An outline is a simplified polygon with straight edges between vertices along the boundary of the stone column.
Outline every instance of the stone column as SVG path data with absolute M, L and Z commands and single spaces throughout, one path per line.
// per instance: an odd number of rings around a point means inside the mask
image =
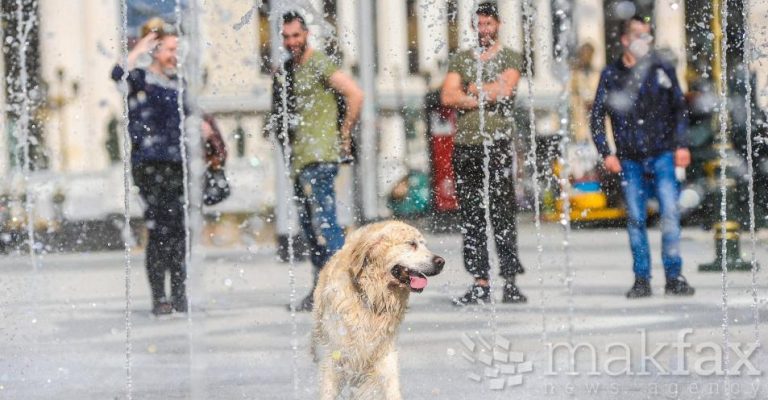
M 522 15 L 522 0 L 507 0 L 499 3 L 499 12 L 502 25 L 499 33 L 501 42 L 505 45 L 522 54 L 524 40 L 523 36 Z
M 676 68 L 677 76 L 683 90 L 686 90 L 687 86 L 685 79 L 685 69 L 687 62 L 686 48 L 685 9 L 684 1 L 680 0 L 656 0 L 654 7 L 655 17 L 653 22 L 655 30 L 654 34 L 656 49 L 667 49 L 671 51 L 677 59 Z
M 121 40 L 120 4 L 115 2 L 106 2 L 86 1 L 86 36 L 85 47 L 86 67 L 83 80 L 80 82 L 81 92 L 86 102 L 86 113 L 80 117 L 88 123 L 88 133 L 84 135 L 70 130 L 70 135 L 79 136 L 81 148 L 85 149 L 82 159 L 73 165 L 77 170 L 96 170 L 109 166 L 109 156 L 105 145 L 107 138 L 107 128 L 111 119 L 116 117 L 119 121 L 123 111 L 123 101 L 122 96 L 108 76 L 116 61 L 112 54 L 120 54 Z M 118 129 L 118 142 L 122 145 L 124 137 L 122 129 Z M 113 23 L 100 24 L 93 21 L 116 21 Z M 107 75 L 107 79 L 94 79 L 93 77 L 103 77 Z
M 473 23 L 475 16 L 476 6 L 475 1 L 469 0 L 457 0 L 458 15 L 459 43 L 458 42 L 459 49 L 466 49 L 477 45 L 477 35 L 476 31 L 473 27 Z
M 407 169 L 404 162 L 404 156 L 407 150 L 406 139 L 404 133 L 404 120 L 398 115 L 380 116 L 381 135 L 379 142 L 379 152 L 378 156 L 379 170 L 378 176 L 379 198 L 385 199 L 389 194 L 398 180 L 407 174 Z M 381 205 L 383 213 L 387 213 L 385 205 Z
M 440 62 L 446 62 L 448 57 L 448 24 L 446 12 L 447 8 L 447 0 L 418 0 L 416 7 L 416 11 L 418 16 L 419 52 L 419 65 L 422 72 L 429 73 L 433 79 L 440 73 Z
M 323 19 L 323 0 L 306 0 L 306 5 L 312 7 L 303 13 L 310 32 L 309 43 L 313 48 L 324 50 L 324 38 L 327 33 L 324 29 L 327 29 L 326 25 Z
M 403 80 L 408 75 L 407 41 L 406 6 L 405 1 L 376 1 L 376 12 L 378 36 L 377 41 L 379 76 L 380 81 L 388 83 L 387 87 L 391 87 L 395 80 Z
M 401 85 L 408 75 L 406 5 L 405 1 L 380 1 L 376 1 L 378 37 L 378 47 L 379 85 L 384 93 L 394 93 L 396 85 Z M 378 150 L 379 198 L 384 198 L 391 188 L 391 182 L 397 171 L 403 168 L 405 153 L 405 135 L 403 127 L 404 123 L 399 114 L 394 113 L 386 116 L 379 114 L 380 134 Z
M 44 128 L 45 143 L 50 151 L 51 169 L 58 171 L 72 171 L 86 155 L 80 141 L 97 142 L 94 138 L 88 138 L 88 124 L 92 122 L 86 109 L 86 99 L 91 91 L 89 85 L 95 81 L 94 76 L 108 77 L 109 70 L 99 71 L 86 71 L 87 33 L 89 26 L 86 16 L 86 6 L 84 0 L 76 0 L 65 2 L 48 0 L 39 2 L 41 77 L 50 87 L 49 96 L 60 96 L 66 104 L 53 112 L 51 123 L 47 123 Z M 101 157 L 96 152 L 87 155 L 87 161 L 99 163 Z M 79 89 L 76 95 L 72 90 L 72 82 L 77 82 Z M 115 49 L 113 62 L 117 62 L 119 55 L 119 48 Z M 119 14 L 112 18 L 115 23 Z M 58 80 L 61 72 L 63 81 Z M 110 26 L 121 26 L 116 23 Z
M 108 156 L 105 144 L 109 120 L 122 114 L 121 96 L 109 75 L 113 66 L 119 61 L 121 48 L 120 35 L 119 4 L 112 2 L 98 2 L 79 0 L 64 2 L 53 0 L 39 1 L 40 33 L 41 78 L 49 85 L 49 101 L 57 96 L 64 106 L 51 111 L 51 117 L 44 127 L 44 139 L 51 156 L 51 169 L 59 171 L 100 171 L 108 166 Z M 107 22 L 102 24 L 93 21 Z
M 217 0 L 217 6 L 228 11 L 228 17 L 214 11 L 210 4 L 202 17 L 203 28 L 210 41 L 216 45 L 204 47 L 204 68 L 207 74 L 207 82 L 204 92 L 207 96 L 226 97 L 234 96 L 247 97 L 250 93 L 250 89 L 256 86 L 260 73 L 258 66 L 259 59 L 258 22 L 258 15 L 254 15 L 252 22 L 244 25 L 237 31 L 233 31 L 233 24 L 239 20 L 240 16 L 244 15 L 252 8 L 252 3 L 235 0 Z
M 553 55 L 553 32 L 551 8 L 551 3 L 548 1 L 540 1 L 535 4 L 536 8 L 536 12 L 532 31 L 534 49 L 533 54 L 536 87 L 543 89 L 547 87 L 551 89 L 553 85 L 560 86 L 552 75 Z
M 337 11 L 336 20 L 337 39 L 339 48 L 343 56 L 343 67 L 349 69 L 354 65 L 359 64 L 359 31 L 357 15 L 358 4 L 358 0 L 345 0 L 336 3 Z
M 589 43 L 593 45 L 595 49 L 592 66 L 600 71 L 605 65 L 605 31 L 603 7 L 603 2 L 600 0 L 576 0 L 574 6 L 573 25 L 576 30 L 578 45 Z

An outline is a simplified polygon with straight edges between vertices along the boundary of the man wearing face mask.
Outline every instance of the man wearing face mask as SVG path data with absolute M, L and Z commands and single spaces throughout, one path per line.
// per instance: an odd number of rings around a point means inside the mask
M 682 260 L 680 253 L 680 215 L 677 203 L 679 190 L 674 168 L 688 166 L 690 159 L 686 135 L 687 125 L 687 110 L 682 92 L 678 83 L 673 65 L 652 51 L 651 25 L 642 17 L 632 17 L 622 23 L 621 43 L 624 50 L 621 58 L 603 69 L 591 114 L 590 126 L 595 144 L 604 159 L 604 166 L 609 172 L 620 174 L 628 216 L 627 224 L 632 254 L 635 283 L 625 295 L 629 298 L 651 297 L 651 258 L 646 227 L 646 204 L 648 197 L 655 194 L 660 206 L 662 238 L 662 257 L 666 278 L 665 295 L 692 296 L 695 291 L 681 274 Z M 606 115 L 611 119 L 616 148 L 614 155 L 606 142 L 605 119 Z

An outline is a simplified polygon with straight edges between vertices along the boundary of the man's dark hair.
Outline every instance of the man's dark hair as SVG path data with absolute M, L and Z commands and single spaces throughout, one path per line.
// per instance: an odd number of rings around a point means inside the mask
M 500 21 L 497 7 L 495 3 L 491 2 L 486 2 L 478 5 L 476 13 L 478 15 L 493 17 L 496 21 Z
M 295 21 L 299 21 L 303 30 L 308 30 L 304 17 L 296 11 L 290 11 L 285 13 L 282 17 L 283 21 L 283 24 L 287 24 L 291 23 Z
M 629 31 L 633 22 L 638 22 L 646 25 L 650 23 L 650 19 L 639 15 L 635 15 L 631 17 L 622 21 L 621 24 L 621 31 L 620 33 L 622 36 L 627 34 Z

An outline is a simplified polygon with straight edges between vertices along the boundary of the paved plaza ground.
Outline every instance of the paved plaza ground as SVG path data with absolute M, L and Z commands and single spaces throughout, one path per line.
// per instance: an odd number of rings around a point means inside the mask
M 728 319 L 731 348 L 718 361 L 716 347 L 724 343 L 721 274 L 697 272 L 696 266 L 714 257 L 712 234 L 693 228 L 684 230 L 682 248 L 685 260 L 684 273 L 698 292 L 690 299 L 663 296 L 663 274 L 658 255 L 660 233 L 651 229 L 654 264 L 653 298 L 629 301 L 623 295 L 632 283 L 631 260 L 624 229 L 574 230 L 570 242 L 572 267 L 575 272 L 571 297 L 564 284 L 563 234 L 556 224 L 543 226 L 542 271 L 537 268 L 536 234 L 532 224 L 521 224 L 521 256 L 527 270 L 518 283 L 529 299 L 528 305 L 498 305 L 457 309 L 449 300 L 465 290 L 469 280 L 461 262 L 459 234 L 427 234 L 430 247 L 448 260 L 444 273 L 431 279 L 425 292 L 413 296 L 399 338 L 402 391 L 405 399 L 655 399 L 662 398 L 701 399 L 746 398 L 767 398 L 766 377 L 747 375 L 768 369 L 767 357 L 758 350 L 749 356 L 755 338 L 750 273 L 729 273 Z M 289 265 L 276 261 L 272 246 L 241 248 L 204 248 L 204 262 L 195 264 L 190 290 L 196 303 L 190 319 L 181 316 L 159 319 L 150 316 L 147 284 L 140 251 L 132 254 L 131 349 L 133 399 L 283 399 L 316 397 L 316 369 L 307 352 L 310 315 L 301 314 L 296 317 L 297 359 L 292 350 L 292 320 L 285 307 L 289 297 Z M 28 256 L 13 255 L 0 257 L 0 399 L 125 399 L 126 393 L 125 271 L 121 252 L 44 256 L 34 272 Z M 304 262 L 296 264 L 297 297 L 308 292 L 310 266 Z M 758 273 L 761 321 L 766 321 L 766 273 Z M 723 364 L 735 365 L 744 360 L 735 376 L 713 376 Z M 573 359 L 577 375 L 570 374 L 568 342 L 580 347 Z M 765 239 L 758 244 L 759 259 L 768 264 Z M 768 326 L 762 323 L 758 332 L 765 343 Z M 298 383 L 294 394 L 294 365 Z M 742 251 L 750 249 L 745 239 Z

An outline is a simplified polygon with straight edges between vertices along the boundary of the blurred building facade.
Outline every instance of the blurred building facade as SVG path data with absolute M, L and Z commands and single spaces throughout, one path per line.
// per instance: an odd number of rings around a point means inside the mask
M 54 193 L 66 192 L 66 212 L 72 218 L 90 218 L 122 210 L 122 98 L 108 74 L 119 58 L 121 46 L 121 3 L 113 0 L 36 0 L 22 10 L 36 19 L 27 67 L 38 89 L 31 92 L 35 99 L 34 119 L 40 123 L 34 147 L 38 153 L 32 181 L 38 183 L 39 203 L 45 205 Z M 475 0 L 295 0 L 279 2 L 305 11 L 313 36 L 313 45 L 330 51 L 344 69 L 359 76 L 361 47 L 360 23 L 374 24 L 376 94 L 367 94 L 367 100 L 376 102 L 377 188 L 382 197 L 409 168 L 427 168 L 423 122 L 417 114 L 402 111 L 420 109 L 424 95 L 441 84 L 450 52 L 474 45 L 476 35 L 471 26 Z M 270 1 L 219 0 L 203 2 L 202 27 L 206 88 L 199 102 L 205 111 L 216 116 L 230 150 L 229 168 L 234 188 L 233 200 L 221 204 L 222 211 L 243 212 L 260 211 L 275 204 L 276 162 L 270 142 L 262 135 L 265 113 L 270 109 L 270 58 L 275 52 L 275 18 L 270 18 Z M 555 134 L 559 128 L 555 112 L 562 86 L 554 64 L 558 9 L 567 4 L 574 28 L 572 47 L 589 42 L 596 48 L 594 67 L 599 69 L 616 54 L 617 26 L 623 2 L 595 0 L 531 0 L 536 10 L 532 46 L 535 122 L 539 135 Z M 706 1 L 649 0 L 633 2 L 633 7 L 654 17 L 656 46 L 669 49 L 677 57 L 681 83 L 690 64 L 696 60 L 686 49 L 702 50 L 692 42 L 698 25 L 691 23 L 692 16 L 706 11 Z M 2 137 L 0 141 L 0 172 L 7 190 L 12 190 L 17 150 L 15 131 L 18 108 L 10 106 L 18 88 L 12 84 L 18 77 L 18 50 L 6 38 L 16 36 L 17 1 L 2 0 L 5 55 L 0 61 L 5 78 L 0 92 Z M 500 40 L 520 53 L 525 52 L 523 0 L 498 1 L 503 26 Z M 749 24 L 755 43 L 768 43 L 768 34 L 760 28 L 767 19 L 768 4 L 753 2 Z M 360 1 L 372 1 L 375 20 L 362 22 L 358 16 Z M 130 8 L 152 15 L 152 5 L 171 2 L 128 1 Z M 527 79 L 522 79 L 517 97 L 521 107 L 528 105 Z M 760 88 L 765 87 L 768 66 L 754 62 Z M 89 210 L 79 210 L 90 195 L 102 199 Z M 128 26 L 130 36 L 135 34 L 135 26 Z

